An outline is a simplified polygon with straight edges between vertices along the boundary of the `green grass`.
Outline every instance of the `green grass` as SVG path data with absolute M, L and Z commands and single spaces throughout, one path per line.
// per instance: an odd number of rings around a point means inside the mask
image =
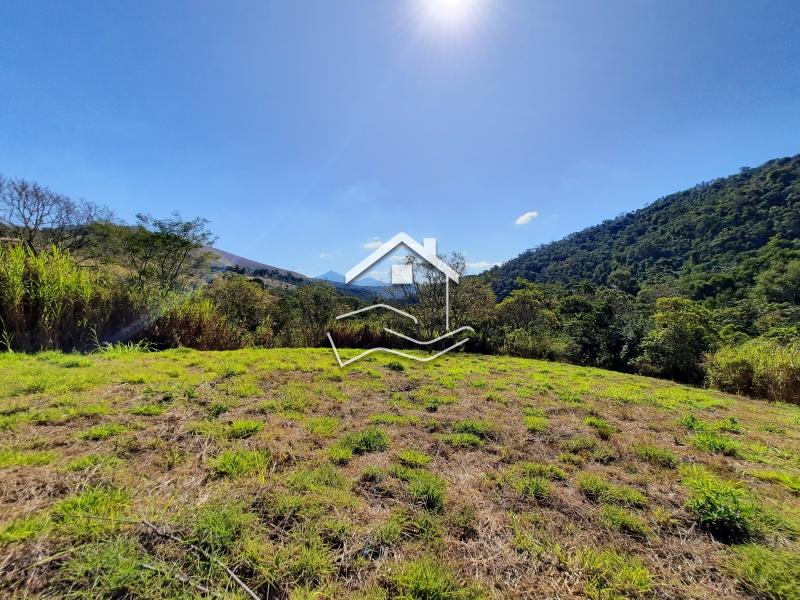
M 732 556 L 727 562 L 727 567 L 743 584 L 745 588 L 755 596 L 779 600 L 800 600 L 800 553 L 787 550 L 774 550 L 753 544 L 746 544 L 732 548 Z
M 0 449 L 0 468 L 6 468 L 18 466 L 39 466 L 48 464 L 54 461 L 56 457 L 55 453 L 51 451 L 23 450 L 11 448 Z
M 677 455 L 670 451 L 659 447 L 653 444 L 635 444 L 632 448 L 634 454 L 639 458 L 653 465 L 665 468 L 675 468 L 679 462 Z
M 240 477 L 262 471 L 267 467 L 270 461 L 269 453 L 259 450 L 231 449 L 222 452 L 214 458 L 209 461 L 209 466 L 217 475 L 232 477 Z
M 228 428 L 227 435 L 228 439 L 245 439 L 250 437 L 261 431 L 264 425 L 261 421 L 249 419 L 244 419 L 231 422 Z
M 584 573 L 587 581 L 584 591 L 588 598 L 595 600 L 621 600 L 647 597 L 653 588 L 653 577 L 639 557 L 622 554 L 612 549 L 585 549 L 578 554 L 577 561 Z
M 601 600 L 745 596 L 766 600 L 791 596 L 800 528 L 800 407 L 746 399 L 664 381 L 558 363 L 457 353 L 427 364 L 403 363 L 404 370 L 391 370 L 380 356 L 342 370 L 323 348 L 198 352 L 191 350 L 98 352 L 87 356 L 0 354 L 0 378 L 13 384 L 0 387 L 0 461 L 5 502 L 0 504 L 0 555 L 9 556 L 0 586 L 10 594 L 46 598 L 138 597 L 188 600 L 204 596 L 196 586 L 205 586 L 215 598 L 246 598 L 222 568 L 188 549 L 192 542 L 219 558 L 262 597 L 361 600 L 427 598 L 589 597 Z M 108 425 L 127 428 L 92 443 L 79 437 L 89 429 L 103 432 Z M 717 452 L 720 438 L 739 445 L 732 460 Z M 143 518 L 185 541 L 175 542 L 140 524 Z M 712 442 L 699 451 L 692 442 L 701 433 Z M 604 441 L 603 422 L 612 430 Z
M 462 579 L 457 577 L 445 567 L 431 558 L 424 557 L 402 565 L 393 575 L 392 582 L 399 592 L 399 598 L 410 600 L 477 600 L 485 597 L 479 590 L 475 589 L 464 588 L 461 583 Z
M 729 438 L 729 437 L 712 432 L 701 432 L 693 436 L 692 443 L 699 449 L 718 454 L 734 457 L 738 456 L 740 453 L 741 444 L 738 442 Z
M 447 444 L 455 448 L 461 448 L 476 449 L 484 445 L 484 439 L 476 434 L 465 432 L 463 433 L 452 433 L 442 435 L 441 439 Z
M 585 424 L 595 429 L 597 436 L 604 440 L 608 440 L 612 436 L 616 429 L 604 419 L 596 416 L 590 416 L 584 419 Z
M 758 509 L 749 493 L 738 483 L 724 480 L 699 467 L 685 468 L 683 482 L 690 492 L 686 505 L 687 509 L 700 526 L 722 541 L 736 541 L 747 538 L 754 533 Z
M 582 473 L 578 476 L 577 483 L 580 491 L 591 500 L 606 504 L 639 508 L 647 505 L 647 499 L 645 495 L 631 487 L 613 483 L 595 474 Z
M 641 539 L 645 539 L 651 536 L 652 531 L 643 518 L 628 510 L 614 506 L 613 505 L 603 506 L 600 515 L 601 522 L 608 527 L 629 536 Z
M 398 461 L 403 465 L 409 467 L 425 467 L 431 462 L 432 458 L 427 454 L 413 449 L 409 449 L 398 453 Z
M 118 424 L 100 424 L 91 427 L 80 434 L 79 438 L 84 440 L 97 441 L 108 439 L 128 430 L 126 427 Z

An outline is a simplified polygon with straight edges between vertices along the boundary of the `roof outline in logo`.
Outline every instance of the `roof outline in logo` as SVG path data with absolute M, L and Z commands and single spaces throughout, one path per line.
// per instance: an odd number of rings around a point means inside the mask
M 381 259 L 400 245 L 404 245 L 439 271 L 446 277 L 456 283 L 460 282 L 458 273 L 436 255 L 436 238 L 424 238 L 424 244 L 420 244 L 409 235 L 403 232 L 399 232 L 376 249 L 368 256 L 345 274 L 345 284 L 348 284 Z

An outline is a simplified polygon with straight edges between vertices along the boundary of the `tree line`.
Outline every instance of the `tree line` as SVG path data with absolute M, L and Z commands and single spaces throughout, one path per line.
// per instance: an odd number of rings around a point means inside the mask
M 415 284 L 402 288 L 393 302 L 418 318 L 414 331 L 395 314 L 371 312 L 358 319 L 337 322 L 334 316 L 369 304 L 321 282 L 285 288 L 269 287 L 263 278 L 236 270 L 213 276 L 204 248 L 215 240 L 204 218 L 184 219 L 178 213 L 162 219 L 140 213 L 134 223 L 121 223 L 108 208 L 72 199 L 25 180 L 0 178 L 0 345 L 4 350 L 32 352 L 49 349 L 87 351 L 119 342 L 144 342 L 156 349 L 183 346 L 210 350 L 262 346 L 325 346 L 329 330 L 340 347 L 401 346 L 406 342 L 387 332 L 387 328 L 428 340 L 445 332 L 443 280 L 436 271 L 417 260 Z M 800 251 L 795 242 L 775 236 L 739 265 L 754 261 L 763 267 L 750 291 L 726 303 L 716 298 L 698 299 L 666 282 L 632 285 L 623 276 L 601 284 L 588 280 L 574 282 L 532 281 L 519 277 L 505 296 L 497 299 L 494 273 L 461 278 L 461 283 L 450 287 L 450 328 L 469 325 L 477 331 L 467 348 L 471 351 L 550 359 L 701 384 L 705 382 L 729 391 L 800 402 L 800 351 L 797 344 L 800 309 Z M 458 252 L 444 259 L 463 276 L 466 261 Z

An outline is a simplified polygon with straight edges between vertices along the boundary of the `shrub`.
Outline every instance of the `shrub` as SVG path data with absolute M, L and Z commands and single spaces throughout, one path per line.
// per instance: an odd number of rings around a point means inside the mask
M 647 502 L 647 498 L 640 492 L 630 487 L 612 483 L 597 475 L 585 473 L 578 475 L 578 486 L 580 491 L 590 499 L 601 502 L 605 504 L 613 504 L 622 506 L 637 507 L 643 507 Z
M 633 446 L 634 454 L 641 459 L 657 466 L 668 468 L 674 468 L 678 463 L 678 457 L 672 452 L 651 444 L 637 444 Z
M 201 350 L 227 350 L 243 348 L 248 342 L 241 329 L 232 323 L 224 316 L 211 299 L 205 297 L 202 292 L 196 292 L 175 300 L 153 324 L 145 330 L 144 335 L 147 339 L 160 346 L 167 347 L 175 347 L 184 346 Z
M 783 345 L 773 340 L 757 338 L 735 347 L 724 347 L 713 354 L 707 362 L 708 382 L 711 386 L 727 392 L 767 399 L 800 404 L 800 346 L 796 343 L 789 345 Z
M 757 509 L 751 498 L 739 484 L 720 479 L 698 467 L 693 467 L 686 470 L 683 481 L 690 491 L 686 507 L 700 526 L 722 541 L 735 541 L 746 538 L 753 533 Z

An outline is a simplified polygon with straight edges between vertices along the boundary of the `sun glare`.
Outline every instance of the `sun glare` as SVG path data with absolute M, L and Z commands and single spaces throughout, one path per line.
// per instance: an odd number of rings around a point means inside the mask
M 483 7 L 488 0 L 417 0 L 418 9 L 425 24 L 441 31 L 452 33 L 461 33 L 474 25 Z

